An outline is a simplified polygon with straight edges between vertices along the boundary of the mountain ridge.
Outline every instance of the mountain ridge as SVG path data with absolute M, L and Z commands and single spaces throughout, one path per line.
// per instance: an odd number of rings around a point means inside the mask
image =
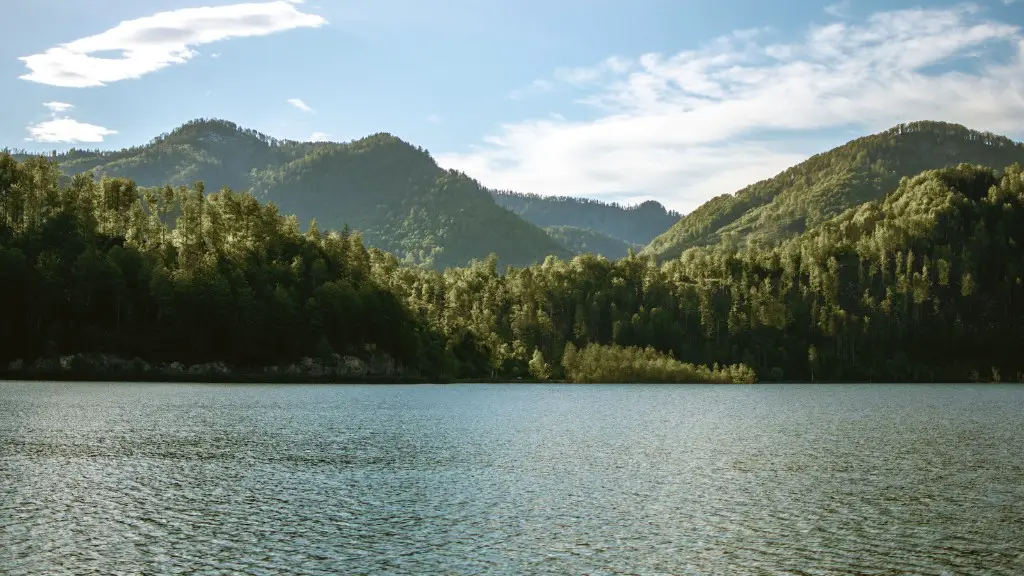
M 596 199 L 565 196 L 548 196 L 504 190 L 491 190 L 496 202 L 517 214 L 524 219 L 542 228 L 559 227 L 570 227 L 580 229 L 588 229 L 621 241 L 627 245 L 646 245 L 662 230 L 667 229 L 682 217 L 680 213 L 666 208 L 661 203 L 651 200 L 627 206 L 612 202 L 604 202 Z
M 900 124 L 882 132 L 858 138 L 814 156 L 771 177 L 751 184 L 734 193 L 714 197 L 683 217 L 668 230 L 651 241 L 641 253 L 663 260 L 676 258 L 689 248 L 714 244 L 722 241 L 774 243 L 791 237 L 858 205 L 881 198 L 898 185 L 901 179 L 921 172 L 965 163 L 992 166 L 1004 166 L 1024 161 L 1024 146 L 1004 136 L 969 129 L 959 124 L 931 121 L 919 121 Z
M 200 118 L 186 122 L 144 144 L 118 150 L 74 149 L 48 154 L 67 176 L 90 171 L 100 177 L 124 177 L 146 187 L 189 186 L 201 180 L 209 193 L 226 186 L 236 191 L 251 191 L 262 200 L 275 203 L 283 213 L 296 214 L 301 225 L 316 224 L 339 230 L 347 226 L 363 233 L 368 243 L 399 255 L 407 263 L 443 267 L 487 257 L 486 249 L 497 253 L 502 264 L 526 265 L 551 256 L 566 257 L 579 252 L 581 244 L 602 246 L 607 257 L 621 257 L 629 246 L 644 245 L 679 216 L 653 201 L 630 207 L 587 199 L 503 193 L 491 190 L 460 172 L 442 169 L 425 149 L 384 131 L 346 142 L 306 142 L 275 138 L 224 119 Z M 559 218 L 537 207 L 557 205 L 582 207 L 581 212 L 603 213 L 600 219 L 562 211 Z M 354 182 L 338 169 L 359 170 L 360 160 L 379 167 L 374 175 L 362 169 L 361 182 Z M 24 159 L 34 155 L 16 151 L 15 156 Z M 556 227 L 543 238 L 537 232 Z M 403 173 L 405 181 L 396 181 L 394 174 Z M 590 238 L 589 244 L 579 242 L 584 235 Z
M 201 181 L 209 193 L 225 187 L 240 191 L 251 191 L 263 201 L 273 202 L 284 213 L 297 215 L 302 227 L 316 221 L 319 226 L 339 230 L 347 227 L 359 231 L 370 245 L 395 253 L 407 263 L 441 268 L 459 265 L 497 253 L 500 263 L 520 266 L 542 261 L 548 256 L 569 257 L 572 253 L 541 230 L 496 204 L 481 184 L 462 174 L 440 168 L 426 150 L 384 131 L 345 143 L 280 140 L 222 119 L 196 119 L 158 136 L 146 144 L 115 151 L 73 149 L 50 156 L 67 176 L 90 171 L 100 177 L 125 177 L 145 187 L 182 187 Z

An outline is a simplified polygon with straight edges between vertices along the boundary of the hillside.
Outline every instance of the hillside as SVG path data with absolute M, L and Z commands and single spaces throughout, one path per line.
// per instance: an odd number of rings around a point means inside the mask
M 713 244 L 727 238 L 740 244 L 751 242 L 772 244 L 794 236 L 850 208 L 882 197 L 897 186 L 901 179 L 925 171 L 963 163 L 1002 166 L 1024 161 L 1024 146 L 1005 137 L 970 130 L 960 125 L 936 122 L 917 122 L 897 126 L 881 133 L 861 138 L 813 157 L 769 179 L 755 183 L 735 193 L 715 197 L 686 216 L 650 243 L 642 252 L 664 260 L 676 258 L 688 248 Z
M 1000 171 L 966 164 L 905 178 L 885 198 L 862 204 L 774 246 L 720 244 L 692 250 L 662 265 L 641 256 L 611 260 L 588 254 L 499 273 L 492 258 L 441 272 L 402 265 L 393 255 L 365 248 L 358 234 L 299 232 L 293 221 L 247 193 L 141 189 L 129 180 L 77 177 L 60 184 L 56 164 L 37 158 L 21 163 L 0 152 L 0 318 L 0 371 L 23 378 L 24 370 L 101 370 L 101 375 L 130 378 L 147 363 L 213 363 L 222 375 L 236 369 L 298 366 L 311 375 L 348 371 L 348 356 L 381 366 L 381 373 L 478 380 L 563 377 L 572 381 L 674 382 L 827 381 L 907 381 L 1024 380 L 1024 359 L 1018 351 L 1024 332 L 1024 173 L 1018 164 Z M 128 359 L 110 369 L 110 358 Z
M 397 255 L 408 263 L 428 263 L 440 268 L 466 264 L 472 259 L 483 259 L 492 252 L 498 255 L 500 264 L 521 266 L 541 261 L 548 255 L 566 257 L 570 253 L 541 230 L 496 204 L 485 189 L 464 174 L 440 169 L 426 151 L 412 146 L 389 134 L 379 134 L 350 143 L 320 146 L 298 159 L 281 166 L 254 171 L 251 177 L 252 191 L 259 199 L 275 202 L 285 214 L 296 214 L 302 222 L 315 219 L 320 226 L 335 229 L 348 225 L 361 232 L 369 244 Z
M 52 157 L 66 175 L 92 171 L 96 176 L 126 177 L 143 186 L 187 186 L 202 180 L 208 193 L 226 186 L 239 191 L 252 190 L 261 200 L 274 202 L 283 214 L 296 214 L 303 229 L 315 219 L 320 228 L 341 230 L 347 226 L 360 232 L 369 245 L 394 253 L 407 262 L 443 268 L 498 254 L 500 264 L 527 265 L 553 255 L 567 258 L 571 253 L 539 229 L 497 205 L 486 190 L 465 175 L 440 169 L 426 151 L 384 133 L 345 144 L 281 141 L 222 120 L 196 120 L 158 137 L 146 145 L 117 151 L 74 150 Z
M 559 196 L 546 196 L 506 191 L 491 191 L 495 201 L 534 225 L 544 228 L 555 227 L 569 227 L 592 230 L 630 245 L 646 245 L 658 234 L 671 226 L 681 218 L 681 214 L 668 210 L 658 202 L 649 201 L 633 206 L 625 207 L 615 203 L 606 203 L 591 199 Z
M 202 180 L 208 190 L 213 191 L 225 186 L 242 191 L 249 187 L 249 174 L 252 169 L 281 164 L 302 156 L 321 144 L 278 140 L 227 121 L 199 119 L 187 123 L 166 134 L 161 134 L 145 145 L 114 151 L 86 150 L 74 149 L 53 157 L 65 174 L 73 174 L 92 170 L 97 176 L 123 177 L 131 179 L 142 186 L 189 185 Z
M 640 250 L 644 247 L 639 244 L 631 244 L 589 228 L 580 228 L 569 226 L 553 226 L 544 228 L 548 235 L 565 247 L 574 254 L 597 254 L 613 260 L 626 257 L 631 247 L 635 252 Z
M 448 270 L 442 275 L 416 271 L 403 276 L 387 265 L 378 275 L 414 309 L 425 311 L 431 325 L 444 326 L 450 334 L 471 335 L 480 371 L 497 365 L 507 373 L 546 372 L 545 366 L 561 367 L 570 380 L 579 362 L 600 363 L 600 379 L 614 379 L 618 369 L 634 370 L 642 360 L 605 349 L 580 354 L 596 345 L 651 349 L 668 355 L 653 364 L 668 364 L 668 356 L 684 363 L 753 367 L 759 380 L 884 382 L 915 381 L 1024 380 L 1024 359 L 1018 351 L 1024 331 L 1024 174 L 1017 164 L 1001 173 L 989 168 L 963 165 L 908 177 L 882 198 L 850 209 L 779 245 L 735 247 L 721 244 L 688 251 L 683 257 L 660 265 L 642 256 L 611 261 L 587 255 L 499 275 L 485 265 Z

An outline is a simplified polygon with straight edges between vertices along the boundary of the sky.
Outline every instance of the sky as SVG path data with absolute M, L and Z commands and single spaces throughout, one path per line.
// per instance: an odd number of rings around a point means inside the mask
M 442 167 L 462 170 L 488 187 L 631 203 L 651 199 L 686 213 L 713 196 L 734 191 L 853 138 L 914 120 L 944 120 L 1024 140 L 1024 0 L 978 0 L 973 2 L 850 0 L 836 2 L 737 0 L 289 0 L 243 2 L 219 0 L 7 0 L 6 17 L 0 20 L 0 146 L 42 151 L 74 147 L 114 149 L 142 144 L 194 118 L 223 118 L 281 139 L 346 141 L 385 131 L 429 150 Z

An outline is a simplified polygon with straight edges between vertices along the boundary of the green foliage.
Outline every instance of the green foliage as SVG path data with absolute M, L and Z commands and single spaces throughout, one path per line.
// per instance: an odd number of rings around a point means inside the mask
M 793 237 L 855 206 L 880 198 L 897 186 L 901 178 L 912 176 L 923 171 L 966 163 L 1000 167 L 1024 160 L 1024 146 L 1001 136 L 973 131 L 959 125 L 936 122 L 917 122 L 897 126 L 882 133 L 857 139 L 827 152 L 816 155 L 770 179 L 755 183 L 735 193 L 717 196 L 684 217 L 667 231 L 653 240 L 644 251 L 662 261 L 677 258 L 688 248 L 711 245 L 723 241 L 772 245 L 782 240 Z
M 646 245 L 660 232 L 671 226 L 681 218 L 681 214 L 668 210 L 658 202 L 649 201 L 633 206 L 625 207 L 616 203 L 606 203 L 591 199 L 559 196 L 546 196 L 508 191 L 491 191 L 495 201 L 534 225 L 547 229 L 565 227 L 586 230 L 619 240 L 627 245 Z M 600 253 L 612 259 L 610 254 Z
M 57 166 L 39 157 L 20 164 L 7 154 L 0 154 L 0 316 L 0 362 L 84 353 L 110 354 L 149 361 L 199 363 L 218 361 L 251 368 L 291 363 L 305 356 L 330 358 L 336 353 L 370 358 L 370 351 L 384 352 L 413 373 L 440 374 L 445 371 L 444 339 L 404 307 L 399 297 L 374 283 L 369 265 L 375 253 L 367 252 L 357 234 L 325 233 L 315 228 L 300 234 L 294 219 L 280 216 L 273 205 L 261 205 L 250 195 L 225 190 L 205 196 L 201 186 L 142 190 L 130 180 L 79 175 L 60 187 Z
M 528 365 L 529 371 L 532 376 L 538 380 L 544 381 L 549 379 L 551 375 L 551 367 L 545 360 L 543 354 L 539 349 L 535 349 L 531 359 Z
M 502 265 L 530 265 L 552 255 L 567 257 L 571 253 L 539 229 L 495 204 L 488 191 L 463 174 L 440 169 L 425 150 L 412 146 L 388 134 L 378 134 L 345 144 L 280 141 L 221 120 L 196 120 L 157 138 L 147 145 L 114 152 L 72 150 L 54 158 L 67 175 L 91 170 L 99 175 L 128 177 L 145 186 L 180 186 L 203 180 L 211 192 L 224 187 L 252 191 L 261 201 L 274 202 L 283 213 L 296 215 L 302 229 L 315 219 L 320 226 L 339 231 L 347 227 L 359 231 L 367 244 L 395 254 L 406 263 L 441 268 L 463 265 L 496 252 Z
M 418 373 L 457 378 L 565 377 L 569 381 L 752 381 L 751 368 L 762 380 L 871 381 L 977 380 L 1024 372 L 1018 345 L 1024 336 L 1024 171 L 1015 163 L 1001 172 L 971 164 L 929 171 L 902 180 L 885 196 L 847 210 L 777 245 L 722 244 L 693 249 L 664 264 L 632 252 L 615 262 L 589 253 L 567 260 L 552 256 L 535 265 L 500 271 L 495 254 L 444 271 L 406 265 L 393 254 L 365 248 L 359 232 L 327 233 L 314 226 L 302 234 L 296 218 L 281 216 L 275 206 L 226 190 L 206 195 L 202 186 L 146 188 L 124 179 L 62 178 L 53 163 L 39 157 L 22 162 L 0 153 L 0 316 L 0 361 L 84 352 L 105 352 L 148 360 L 225 361 L 239 365 L 284 363 L 300 357 L 382 351 Z M 447 174 L 442 190 L 472 186 L 461 175 Z
M 584 254 L 567 261 L 552 258 L 539 265 L 498 274 L 492 261 L 440 273 L 402 269 L 389 286 L 448 335 L 473 334 L 474 342 L 492 358 L 494 373 L 525 376 L 535 348 L 547 359 L 560 358 L 566 368 L 591 344 L 653 349 L 694 365 L 748 365 L 764 380 L 869 381 L 964 380 L 972 369 L 988 374 L 993 365 L 1003 374 L 1016 374 L 1024 365 L 1014 346 L 1024 337 L 1024 302 L 1020 280 L 1024 266 L 1024 187 L 1019 166 L 1011 166 L 1001 176 L 986 168 L 963 166 L 924 173 L 905 180 L 885 198 L 851 209 L 778 246 L 710 247 L 688 251 L 683 258 L 659 265 L 651 258 L 632 255 L 617 261 Z
M 579 383 L 608 382 L 628 383 L 633 382 L 654 383 L 756 383 L 756 374 L 749 367 L 741 365 L 705 367 L 679 362 L 670 355 L 658 352 L 651 348 L 611 346 L 591 344 L 578 351 L 573 351 L 567 363 L 563 357 L 563 367 L 567 381 Z
M 575 254 L 597 254 L 613 260 L 626 257 L 630 249 L 638 250 L 642 249 L 643 245 L 632 245 L 624 241 L 590 229 L 577 228 L 568 226 L 553 226 L 545 229 L 548 235 Z

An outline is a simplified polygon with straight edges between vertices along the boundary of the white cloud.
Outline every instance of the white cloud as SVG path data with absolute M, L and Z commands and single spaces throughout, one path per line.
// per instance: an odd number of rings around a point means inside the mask
M 310 137 L 310 141 L 315 142 L 325 142 L 330 141 L 331 137 L 329 134 L 322 132 L 314 132 Z
M 506 124 L 467 152 L 437 155 L 441 166 L 463 170 L 488 186 L 536 193 L 604 196 L 609 198 L 654 197 L 675 208 L 688 211 L 715 195 L 733 192 L 754 181 L 771 176 L 817 152 L 847 140 L 850 133 L 867 134 L 906 121 L 929 119 L 957 122 L 973 128 L 1011 134 L 1024 134 L 1024 36 L 1017 26 L 980 19 L 980 11 L 971 6 L 932 10 L 916 9 L 878 13 L 862 21 L 814 26 L 788 43 L 771 42 L 769 30 L 743 31 L 718 39 L 704 47 L 672 55 L 652 54 L 600 63 L 592 70 L 559 71 L 555 80 L 598 83 L 585 101 L 593 117 L 589 120 L 539 119 Z M 957 68 L 942 67 L 955 59 Z
M 43 106 L 47 107 L 53 114 L 57 114 L 69 111 L 75 107 L 71 104 L 62 102 L 48 102 L 43 104 Z
M 26 127 L 31 135 L 25 140 L 43 143 L 95 143 L 102 142 L 105 136 L 116 134 L 118 132 L 101 126 L 85 123 L 69 118 L 56 118 Z
M 313 112 L 313 109 L 305 103 L 305 102 L 298 98 L 291 98 L 287 100 L 287 103 L 300 110 L 308 113 Z
M 61 117 L 61 113 L 67 112 L 74 108 L 72 104 L 53 101 L 42 104 L 52 112 L 49 120 L 26 126 L 30 136 L 25 140 L 43 143 L 78 143 L 82 142 L 95 143 L 102 142 L 106 136 L 116 134 L 118 132 L 101 126 L 80 122 L 67 116 Z
M 424 119 L 429 123 L 436 125 L 440 125 L 443 121 L 440 115 L 434 114 L 430 114 Z
M 300 12 L 293 3 L 280 0 L 271 2 L 237 4 L 224 6 L 189 8 L 158 13 L 151 16 L 123 22 L 104 32 L 53 47 L 42 53 L 20 58 L 30 71 L 22 79 L 60 87 L 91 87 L 139 77 L 174 64 L 184 64 L 197 54 L 192 47 L 233 38 L 262 36 L 292 29 L 318 27 L 328 23 L 321 16 Z M 116 56 L 96 55 L 104 52 L 118 52 Z

